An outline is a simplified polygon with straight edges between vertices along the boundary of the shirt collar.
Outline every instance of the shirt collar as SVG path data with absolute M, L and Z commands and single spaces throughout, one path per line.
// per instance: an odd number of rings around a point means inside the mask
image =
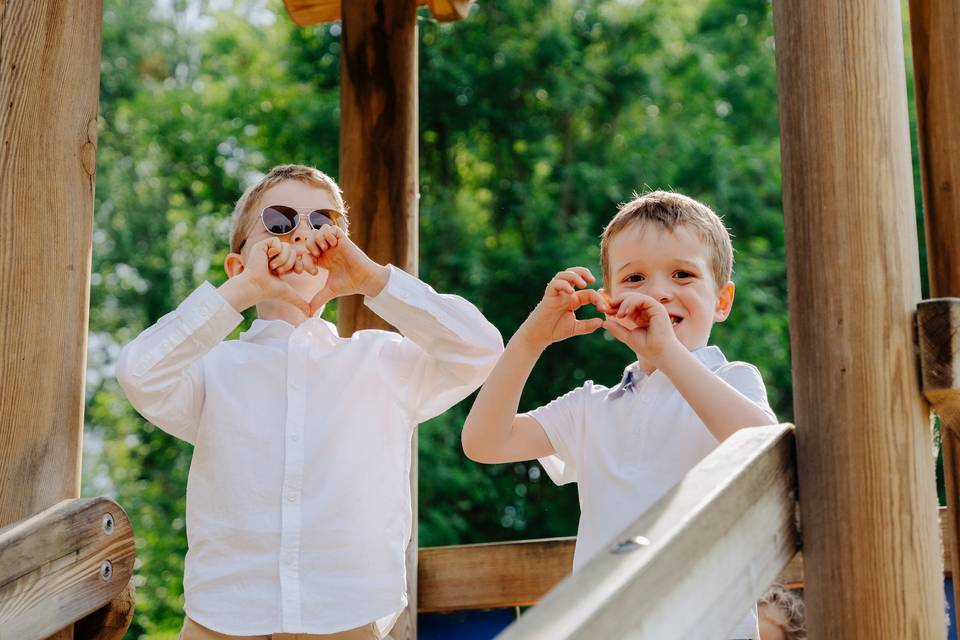
M 610 392 L 610 397 L 618 397 L 628 390 L 632 391 L 636 390 L 636 385 L 648 375 L 640 369 L 639 362 L 635 361 L 625 368 L 620 382 Z M 711 345 L 699 348 L 691 352 L 699 361 L 712 371 L 716 369 L 727 362 L 726 358 L 719 348 Z M 649 375 L 655 375 L 659 372 L 656 370 Z
M 299 327 L 295 327 L 284 320 L 264 320 L 259 318 L 254 320 L 250 328 L 240 334 L 239 339 L 248 342 L 261 343 L 274 339 L 287 340 Z M 328 337 L 332 341 L 339 338 L 336 325 L 316 316 L 303 322 L 300 327 L 308 327 L 316 331 L 322 336 Z

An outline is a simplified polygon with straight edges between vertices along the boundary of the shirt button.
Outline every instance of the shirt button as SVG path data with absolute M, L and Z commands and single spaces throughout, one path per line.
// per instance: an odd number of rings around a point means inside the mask
M 292 435 L 291 433 L 291 440 L 295 442 L 297 442 L 299 438 L 298 434 L 297 433 L 293 433 Z
M 294 502 L 296 499 L 296 494 L 292 493 L 289 493 L 287 499 L 289 500 L 287 501 Z

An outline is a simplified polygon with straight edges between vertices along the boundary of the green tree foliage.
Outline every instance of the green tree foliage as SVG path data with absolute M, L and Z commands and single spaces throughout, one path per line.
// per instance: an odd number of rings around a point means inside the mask
M 464 22 L 441 26 L 423 12 L 420 18 L 420 275 L 434 287 L 473 300 L 508 338 L 535 304 L 553 273 L 580 263 L 599 273 L 598 236 L 619 203 L 648 188 L 673 188 L 705 201 L 722 214 L 735 236 L 737 297 L 733 315 L 713 336 L 729 357 L 757 363 L 768 384 L 772 403 L 781 419 L 792 419 L 771 9 L 768 0 L 631 2 L 626 0 L 501 0 L 479 3 Z M 229 212 L 245 185 L 276 163 L 302 161 L 337 175 L 340 25 L 296 29 L 275 0 L 266 8 L 248 0 L 215 11 L 204 1 L 105 0 L 105 9 L 88 388 L 85 493 L 112 493 L 128 511 L 137 531 L 138 612 L 130 637 L 161 636 L 181 623 L 185 485 L 191 449 L 147 423 L 132 410 L 112 377 L 112 365 L 120 346 L 169 311 L 203 280 L 222 283 Z M 535 463 L 483 467 L 467 460 L 460 451 L 459 433 L 469 400 L 420 428 L 420 539 L 422 546 L 574 534 L 578 515 L 575 488 L 552 486 Z M 549 348 L 523 395 L 521 409 L 532 408 L 589 379 L 613 385 L 631 358 L 625 347 L 599 333 Z

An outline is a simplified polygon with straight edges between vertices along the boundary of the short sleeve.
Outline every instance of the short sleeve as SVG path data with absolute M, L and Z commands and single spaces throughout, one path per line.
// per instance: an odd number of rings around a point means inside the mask
M 540 424 L 554 448 L 556 454 L 538 459 L 546 472 L 556 484 L 561 485 L 578 481 L 579 453 L 583 450 L 582 443 L 585 428 L 586 416 L 585 405 L 593 382 L 588 382 L 583 385 L 526 414 L 533 418 Z
M 765 386 L 760 373 L 756 367 L 748 363 L 738 361 L 725 364 L 715 374 L 722 379 L 762 409 L 768 416 L 771 424 L 776 424 L 778 420 L 769 405 Z

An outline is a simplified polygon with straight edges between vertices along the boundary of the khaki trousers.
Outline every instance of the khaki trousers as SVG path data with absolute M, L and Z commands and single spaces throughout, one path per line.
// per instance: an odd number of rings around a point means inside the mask
M 185 617 L 179 638 L 183 640 L 380 640 L 379 634 L 374 623 L 354 629 L 331 634 L 281 633 L 251 636 L 238 636 L 223 634 L 207 628 L 189 618 Z

